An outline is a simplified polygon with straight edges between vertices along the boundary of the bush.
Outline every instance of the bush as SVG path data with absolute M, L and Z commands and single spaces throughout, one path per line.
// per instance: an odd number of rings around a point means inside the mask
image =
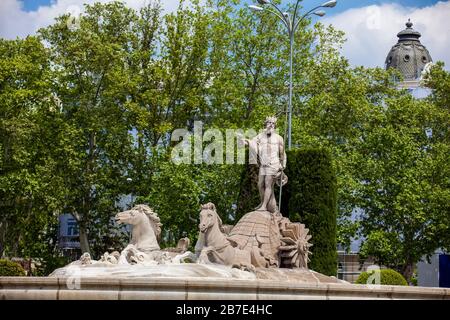
M 257 165 L 246 164 L 243 168 L 241 178 L 240 186 L 240 190 L 237 203 L 237 207 L 235 220 L 236 224 L 242 216 L 249 212 L 253 211 L 260 204 L 260 200 L 259 191 L 257 186 L 258 180 L 259 169 Z M 248 150 L 245 158 L 248 159 Z
M 337 192 L 336 177 L 329 152 L 321 148 L 304 148 L 287 151 L 287 164 L 286 173 L 289 179 L 288 184 L 283 189 L 283 197 L 281 209 L 283 215 L 287 215 L 291 221 L 304 223 L 309 230 L 312 237 L 310 241 L 313 245 L 310 250 L 312 254 L 308 267 L 313 270 L 331 276 L 335 276 L 337 272 L 337 226 Z
M 57 269 L 63 267 L 69 263 L 70 263 L 70 260 L 66 257 L 63 256 L 58 253 L 54 253 L 56 254 L 47 254 L 40 258 L 41 259 L 36 260 L 37 264 L 35 272 L 31 275 L 36 276 L 47 276 Z
M 0 277 L 3 276 L 25 276 L 26 274 L 25 270 L 23 268 L 20 264 L 7 260 L 3 259 L 0 259 Z
M 407 286 L 408 284 L 405 278 L 399 273 L 394 270 L 390 269 L 382 269 L 380 270 L 372 270 L 368 272 L 362 272 L 358 278 L 355 283 L 358 284 L 376 284 L 374 283 L 367 283 L 369 277 L 375 273 L 373 272 L 380 272 L 380 279 L 381 285 L 392 285 Z

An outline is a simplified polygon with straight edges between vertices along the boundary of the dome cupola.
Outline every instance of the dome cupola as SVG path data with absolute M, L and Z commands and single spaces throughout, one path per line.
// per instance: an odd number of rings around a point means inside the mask
M 426 64 L 427 64 L 433 61 L 426 47 L 422 45 L 419 39 L 422 35 L 420 33 L 412 28 L 413 24 L 409 19 L 406 24 L 406 28 L 398 33 L 398 42 L 392 48 L 387 56 L 385 63 L 386 69 L 391 68 L 395 68 L 401 72 L 405 81 L 412 81 L 420 79 L 423 70 Z

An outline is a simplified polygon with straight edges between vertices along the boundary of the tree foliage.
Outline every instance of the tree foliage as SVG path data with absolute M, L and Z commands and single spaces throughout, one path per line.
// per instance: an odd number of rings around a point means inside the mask
M 38 254 L 56 254 L 57 216 L 62 204 L 58 188 L 63 178 L 53 175 L 59 161 L 53 157 L 55 117 L 57 106 L 51 92 L 51 74 L 48 52 L 37 38 L 31 37 L 21 40 L 0 40 L 0 170 L 0 204 L 1 208 L 0 223 L 0 254 L 4 252 L 13 255 L 32 256 Z
M 362 247 L 363 256 L 374 255 L 379 263 L 397 269 L 409 280 L 412 275 L 414 265 L 425 255 L 430 255 L 443 244 L 442 239 L 448 232 L 448 207 L 443 203 L 448 203 L 448 178 L 441 174 L 441 170 L 447 170 L 448 164 L 448 147 L 443 147 L 439 138 L 433 139 L 426 133 L 432 131 L 433 137 L 439 130 L 433 125 L 439 116 L 440 110 L 430 102 L 414 100 L 409 94 L 395 99 L 388 99 L 384 107 L 374 111 L 375 115 L 370 122 L 366 122 L 367 128 L 361 136 L 361 142 L 358 146 L 358 155 L 354 162 L 355 176 L 360 182 L 356 191 L 359 207 L 363 208 L 362 232 L 367 238 Z
M 77 28 L 67 28 L 67 15 L 61 16 L 36 36 L 15 40 L 0 40 L 0 193 L 2 213 L 0 217 L 0 242 L 6 255 L 59 256 L 56 245 L 58 214 L 72 212 L 79 224 L 82 250 L 98 254 L 107 249 L 101 244 L 112 225 L 118 202 L 124 194 L 132 194 L 140 201 L 146 201 L 161 215 L 168 244 L 173 244 L 184 230 L 192 237 L 196 234 L 199 203 L 213 201 L 222 218 L 232 224 L 251 204 L 245 185 L 247 167 L 240 165 L 176 165 L 170 162 L 172 131 L 178 128 L 193 130 L 194 121 L 202 121 L 205 129 L 259 128 L 267 115 L 279 115 L 278 132 L 285 137 L 286 125 L 288 40 L 280 23 L 270 14 L 250 12 L 236 1 L 211 0 L 203 1 L 182 1 L 175 12 L 164 15 L 158 3 L 153 2 L 136 11 L 119 2 L 87 5 Z M 429 98 L 419 101 L 405 91 L 398 90 L 394 79 L 399 77 L 394 71 L 350 66 L 339 50 L 345 40 L 342 32 L 305 19 L 295 35 L 294 53 L 293 145 L 305 148 L 324 148 L 330 152 L 333 169 L 336 173 L 338 241 L 348 247 L 352 237 L 362 236 L 365 240 L 361 251 L 400 271 L 408 278 L 411 265 L 438 248 L 449 248 L 449 153 L 449 107 L 450 77 L 440 64 L 434 67 L 426 82 L 433 91 Z M 356 211 L 363 213 L 355 220 Z

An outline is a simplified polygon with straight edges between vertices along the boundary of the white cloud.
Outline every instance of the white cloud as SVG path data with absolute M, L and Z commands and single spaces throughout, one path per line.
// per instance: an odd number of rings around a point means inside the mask
M 0 37 L 8 39 L 15 39 L 17 36 L 21 38 L 31 34 L 35 34 L 39 28 L 45 27 L 53 23 L 54 18 L 65 13 L 72 8 L 77 7 L 83 10 L 85 4 L 91 4 L 95 2 L 100 2 L 105 3 L 112 0 L 54 0 L 49 6 L 41 6 L 35 11 L 28 12 L 24 10 L 22 2 L 18 0 L 0 0 Z M 178 6 L 179 0 L 162 0 L 161 3 L 165 12 L 170 12 L 175 10 Z M 122 0 L 131 8 L 137 9 L 154 0 Z
M 385 59 L 390 49 L 398 40 L 397 33 L 405 28 L 405 24 L 409 17 L 414 24 L 413 28 L 422 34 L 421 43 L 427 47 L 434 61 L 444 61 L 448 70 L 450 66 L 450 1 L 436 3 L 431 6 L 421 8 L 405 7 L 395 4 L 376 5 L 355 9 L 348 10 L 324 20 L 325 24 L 332 23 L 336 28 L 346 32 L 347 41 L 343 49 L 343 53 L 354 66 L 361 65 L 369 67 L 384 66 Z
M 429 49 L 434 61 L 440 60 L 445 62 L 448 69 L 450 68 L 450 1 L 444 1 L 428 7 L 418 8 L 401 6 L 397 4 L 383 4 L 348 10 L 323 20 L 324 23 L 331 23 L 336 27 L 346 32 L 347 41 L 342 52 L 349 60 L 352 65 L 363 65 L 368 67 L 383 66 L 386 56 L 390 49 L 397 41 L 396 33 L 405 28 L 405 23 L 409 17 L 414 24 L 414 28 L 422 34 L 421 42 Z M 66 13 L 69 8 L 76 6 L 83 10 L 83 3 L 91 4 L 95 2 L 108 2 L 112 0 L 53 0 L 51 5 L 39 7 L 36 11 L 24 11 L 20 0 L 0 0 L 0 37 L 11 39 L 18 37 L 24 37 L 30 34 L 35 34 L 39 28 L 50 25 L 57 16 Z M 161 0 L 164 10 L 168 12 L 176 10 L 180 0 Z M 129 6 L 136 9 L 154 0 L 122 0 Z

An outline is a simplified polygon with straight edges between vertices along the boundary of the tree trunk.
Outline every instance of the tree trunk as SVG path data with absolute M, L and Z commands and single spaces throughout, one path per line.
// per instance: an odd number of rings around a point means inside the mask
M 408 263 L 403 267 L 402 274 L 405 278 L 410 286 L 411 284 L 412 286 L 412 281 L 411 281 L 413 274 L 414 268 L 414 264 L 412 263 Z
M 83 218 L 84 216 L 80 215 L 75 209 L 72 213 L 72 215 L 75 219 L 76 220 L 79 227 L 79 235 L 81 254 L 88 252 L 87 253 L 91 254 L 89 244 L 87 228 Z
M 81 252 L 82 254 L 87 252 L 87 253 L 91 254 L 89 245 L 87 229 L 83 223 L 79 224 L 79 234 L 80 246 Z

